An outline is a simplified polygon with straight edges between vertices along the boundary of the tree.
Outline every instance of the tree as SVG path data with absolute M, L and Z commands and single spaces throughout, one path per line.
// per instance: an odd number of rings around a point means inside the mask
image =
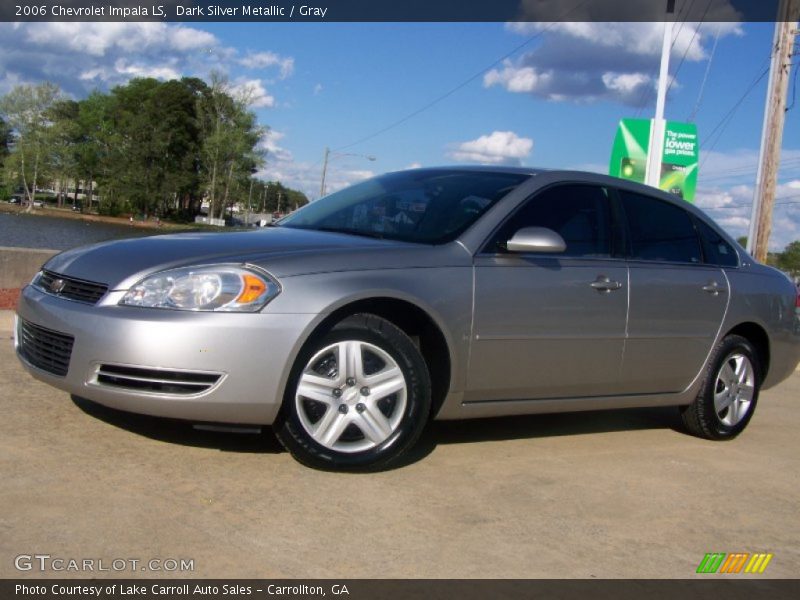
M 223 217 L 225 210 L 234 204 L 236 192 L 249 193 L 249 185 L 245 184 L 251 172 L 263 163 L 263 152 L 259 150 L 258 143 L 267 130 L 258 125 L 255 114 L 248 110 L 250 99 L 247 89 L 234 97 L 227 79 L 218 73 L 212 73 L 210 86 L 198 99 L 198 115 L 202 137 L 202 155 L 206 189 L 209 202 L 209 217 Z
M 48 150 L 48 139 L 52 123 L 49 119 L 49 111 L 60 95 L 60 89 L 54 84 L 46 82 L 38 85 L 21 85 L 14 88 L 0 100 L 0 113 L 4 114 L 14 134 L 15 142 L 19 164 L 19 172 L 28 205 L 28 212 L 32 209 L 39 175 L 39 171 Z
M 10 148 L 12 141 L 11 129 L 5 121 L 0 117 L 0 173 L 4 173 L 6 160 L 10 152 Z M 5 197 L 11 194 L 5 182 L 0 183 L 0 195 Z
M 794 241 L 787 245 L 783 252 L 779 253 L 776 260 L 776 266 L 782 270 L 790 274 L 795 278 L 800 277 L 800 241 Z

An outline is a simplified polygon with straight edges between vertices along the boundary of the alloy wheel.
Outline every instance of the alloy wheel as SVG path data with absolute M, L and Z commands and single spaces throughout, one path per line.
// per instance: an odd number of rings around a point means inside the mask
M 384 443 L 396 431 L 402 420 L 406 407 L 408 390 L 405 376 L 394 358 L 376 345 L 361 340 L 345 340 L 324 347 L 309 360 L 300 376 L 295 395 L 295 404 L 300 423 L 312 439 L 326 448 L 341 452 L 351 453 L 369 450 Z
M 747 414 L 754 396 L 755 385 L 755 371 L 749 358 L 742 353 L 736 353 L 729 356 L 722 365 L 717 374 L 714 391 L 714 409 L 719 419 L 724 425 L 733 426 L 739 423 Z

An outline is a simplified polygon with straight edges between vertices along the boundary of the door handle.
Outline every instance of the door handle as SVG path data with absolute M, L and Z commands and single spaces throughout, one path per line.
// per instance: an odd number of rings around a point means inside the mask
M 718 281 L 711 281 L 710 283 L 702 287 L 702 290 L 715 296 L 722 292 L 727 291 L 716 282 Z
M 609 277 L 605 276 L 599 276 L 594 282 L 590 283 L 590 286 L 599 292 L 608 292 L 622 288 L 622 283 L 618 281 L 612 281 Z

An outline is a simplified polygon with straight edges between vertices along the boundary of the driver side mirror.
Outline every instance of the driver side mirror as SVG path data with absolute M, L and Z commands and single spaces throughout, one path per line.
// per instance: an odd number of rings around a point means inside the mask
M 506 244 L 507 250 L 514 253 L 560 253 L 566 251 L 566 243 L 560 234 L 548 228 L 540 227 L 526 227 L 517 231 Z

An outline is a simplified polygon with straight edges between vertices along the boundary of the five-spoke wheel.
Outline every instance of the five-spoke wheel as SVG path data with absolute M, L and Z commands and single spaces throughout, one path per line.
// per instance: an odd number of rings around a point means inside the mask
M 737 335 L 727 335 L 717 346 L 712 353 L 704 381 L 694 402 L 682 410 L 683 421 L 690 432 L 696 435 L 710 439 L 727 439 L 735 437 L 744 429 L 751 418 L 755 409 L 761 377 L 760 364 L 757 351 L 747 339 Z
M 418 438 L 426 422 L 430 409 L 430 384 L 426 364 L 412 340 L 393 324 L 375 315 L 361 314 L 344 319 L 323 336 L 309 343 L 297 360 L 285 398 L 282 418 L 276 431 L 283 444 L 303 463 L 322 468 L 345 469 L 367 469 L 384 468 L 405 452 Z

